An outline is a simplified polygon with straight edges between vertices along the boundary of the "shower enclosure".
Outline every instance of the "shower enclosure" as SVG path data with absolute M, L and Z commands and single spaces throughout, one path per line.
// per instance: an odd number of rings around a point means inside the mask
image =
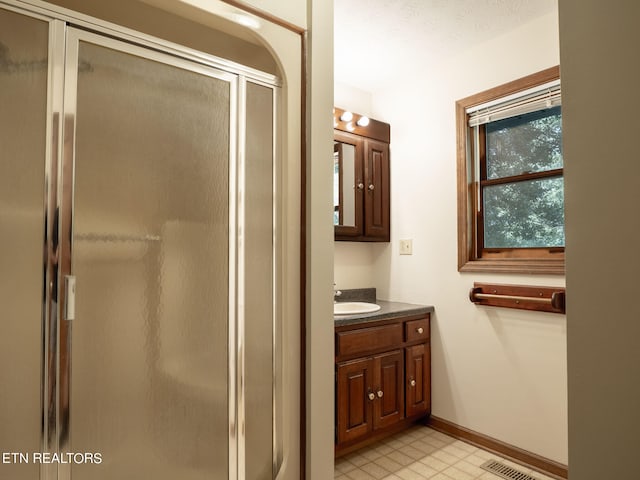
M 278 427 L 281 417 L 278 383 L 280 366 L 277 303 L 277 172 L 275 132 L 278 83 L 276 77 L 109 25 L 78 21 L 52 9 L 0 0 L 0 278 L 3 313 L 0 341 L 0 477 L 15 479 L 123 480 L 143 478 L 197 480 L 276 478 L 282 458 Z

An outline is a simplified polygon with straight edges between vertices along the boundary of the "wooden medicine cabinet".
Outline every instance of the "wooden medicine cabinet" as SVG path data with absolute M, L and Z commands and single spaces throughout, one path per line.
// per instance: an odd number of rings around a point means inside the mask
M 389 157 L 390 125 L 361 115 L 348 112 L 336 107 L 334 111 L 334 151 L 333 155 L 334 175 L 334 214 L 335 240 L 344 241 L 369 241 L 390 242 L 390 174 Z

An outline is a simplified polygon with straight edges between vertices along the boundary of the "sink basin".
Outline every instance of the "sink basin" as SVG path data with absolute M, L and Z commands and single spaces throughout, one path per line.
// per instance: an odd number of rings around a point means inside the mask
M 380 309 L 380 305 L 372 303 L 362 302 L 338 302 L 334 304 L 334 315 L 349 315 L 374 312 Z

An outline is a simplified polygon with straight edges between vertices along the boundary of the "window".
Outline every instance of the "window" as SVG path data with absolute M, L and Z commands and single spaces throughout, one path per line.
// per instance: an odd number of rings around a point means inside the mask
M 562 122 L 559 68 L 555 67 L 458 101 L 456 105 L 457 120 L 458 190 L 458 266 L 460 271 L 509 272 L 518 273 L 564 273 L 564 194 L 562 144 Z

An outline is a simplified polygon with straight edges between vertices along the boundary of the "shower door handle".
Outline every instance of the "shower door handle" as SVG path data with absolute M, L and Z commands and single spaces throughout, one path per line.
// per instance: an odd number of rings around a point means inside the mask
M 76 280 L 75 276 L 71 275 L 65 275 L 64 279 L 65 281 L 65 313 L 64 318 L 69 321 L 75 319 L 75 296 Z

